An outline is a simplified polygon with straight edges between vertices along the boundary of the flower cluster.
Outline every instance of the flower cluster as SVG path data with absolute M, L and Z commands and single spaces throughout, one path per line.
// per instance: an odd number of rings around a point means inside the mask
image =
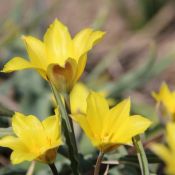
M 16 164 L 25 161 L 37 160 L 48 164 L 52 164 L 56 157 L 58 147 L 63 144 L 62 137 L 65 133 L 61 134 L 61 130 L 70 131 L 71 127 L 69 122 L 71 118 L 77 122 L 96 148 L 103 153 L 116 149 L 119 145 L 132 145 L 132 139 L 133 137 L 142 133 L 151 125 L 151 121 L 139 115 L 130 115 L 131 105 L 130 97 L 124 100 L 111 108 L 109 106 L 110 100 L 105 98 L 103 94 L 92 91 L 80 84 L 76 85 L 76 84 L 83 72 L 86 64 L 88 51 L 103 38 L 105 33 L 101 31 L 95 31 L 89 28 L 85 29 L 80 32 L 73 38 L 71 36 L 66 26 L 56 19 L 46 32 L 43 41 L 31 36 L 23 36 L 22 38 L 25 44 L 27 52 L 29 56 L 29 60 L 18 57 L 12 58 L 4 67 L 2 71 L 7 73 L 13 71 L 32 68 L 36 70 L 44 79 L 48 81 L 52 88 L 57 90 L 56 95 L 67 93 L 70 100 L 70 118 L 63 124 L 66 114 L 66 102 L 64 105 L 57 99 L 59 110 L 55 110 L 55 115 L 46 118 L 45 120 L 41 121 L 36 117 L 32 115 L 26 116 L 23 114 L 16 112 L 12 119 L 12 126 L 15 136 L 6 136 L 0 140 L 0 146 L 7 147 L 13 150 L 11 157 L 12 163 Z M 68 138 L 69 139 L 73 136 L 68 132 L 67 132 Z M 68 130 L 65 129 L 67 126 Z

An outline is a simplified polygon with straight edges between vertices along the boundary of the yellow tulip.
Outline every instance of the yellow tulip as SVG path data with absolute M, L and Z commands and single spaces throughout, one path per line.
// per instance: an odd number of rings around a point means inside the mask
M 166 168 L 165 170 L 167 174 L 168 175 L 175 175 L 175 123 L 168 123 L 166 127 L 166 138 L 168 146 L 166 146 L 162 144 L 157 144 L 157 143 L 150 145 L 151 150 L 157 154 L 165 163 L 166 164 Z
M 13 130 L 16 135 L 17 136 L 6 136 L 1 139 L 0 140 L 0 146 L 5 147 L 7 147 L 13 150 L 12 154 L 11 155 L 11 160 L 13 164 L 17 164 L 22 162 L 25 161 L 30 161 L 35 160 L 50 164 L 53 163 L 56 157 L 58 148 L 61 144 L 62 143 L 61 138 L 61 133 L 60 118 L 58 113 L 56 110 L 56 114 L 53 116 L 48 117 L 44 120 L 42 122 L 36 117 L 32 115 L 26 116 L 20 113 L 16 112 L 13 117 L 12 120 L 12 126 Z
M 167 84 L 166 83 L 162 83 L 159 93 L 157 93 L 153 92 L 152 95 L 156 100 L 159 103 L 163 104 L 164 107 L 166 111 L 166 113 L 169 113 L 173 119 L 175 116 L 175 91 L 170 91 Z
M 109 109 L 108 103 L 106 99 L 102 96 L 99 94 L 91 91 L 87 98 L 87 105 L 86 114 L 73 114 L 71 115 L 74 120 L 79 123 L 79 124 L 86 134 L 90 139 L 93 145 L 98 148 L 101 152 L 106 152 L 116 148 L 117 147 L 122 144 L 131 144 L 132 142 L 132 137 L 139 134 L 144 132 L 150 125 L 151 124 L 150 120 L 138 115 L 130 116 L 130 99 L 127 99 L 118 104 L 114 107 L 111 109 Z
M 98 43 L 105 33 L 100 31 L 95 31 L 90 28 L 85 29 L 81 31 L 72 39 L 71 36 L 66 26 L 56 19 L 50 26 L 44 36 L 43 41 L 40 40 L 31 36 L 25 36 L 23 37 L 30 60 L 28 61 L 20 57 L 16 57 L 9 61 L 3 68 L 2 72 L 10 72 L 18 70 L 33 68 L 37 70 L 40 75 L 45 79 L 51 82 L 56 86 L 58 90 L 63 91 L 67 90 L 68 91 L 70 90 L 83 73 L 86 63 L 88 50 L 91 50 L 94 45 Z

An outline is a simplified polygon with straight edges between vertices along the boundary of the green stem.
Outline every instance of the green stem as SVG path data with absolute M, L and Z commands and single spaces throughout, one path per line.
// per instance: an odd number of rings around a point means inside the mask
M 67 112 L 67 114 L 71 114 L 70 102 L 70 98 L 68 94 L 66 93 L 64 94 L 63 94 L 65 102 L 65 108 Z M 69 122 L 72 129 L 73 135 L 72 133 L 73 137 L 75 144 L 76 142 L 75 132 L 74 131 L 72 118 L 68 117 L 69 118 Z M 76 143 L 75 145 L 75 149 L 78 155 L 78 151 Z
M 50 164 L 48 164 L 53 174 L 54 175 L 58 175 L 58 172 L 54 163 Z
M 136 149 L 137 153 L 140 166 L 142 174 L 143 175 L 150 175 L 149 170 L 148 161 L 143 147 L 139 134 L 137 137 L 136 135 L 133 139 L 133 143 Z
M 68 147 L 69 151 L 69 156 L 71 163 L 71 167 L 74 175 L 79 175 L 79 171 L 78 156 L 78 152 L 76 144 L 76 141 L 74 133 L 73 128 L 70 123 L 70 120 L 64 105 L 62 101 L 61 96 L 53 84 L 50 81 L 51 86 L 56 102 L 58 106 L 58 108 L 61 114 L 62 120 L 62 128 L 66 139 L 66 143 Z
M 96 162 L 94 173 L 94 175 L 99 175 L 101 163 L 104 155 L 104 153 L 100 151 Z

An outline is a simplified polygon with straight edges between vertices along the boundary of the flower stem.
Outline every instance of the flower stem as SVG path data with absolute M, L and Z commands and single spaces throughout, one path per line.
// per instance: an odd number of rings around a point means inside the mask
M 94 175 L 99 175 L 101 163 L 102 159 L 103 159 L 104 153 L 100 151 L 96 162 L 94 173 Z
M 58 108 L 61 114 L 62 120 L 62 127 L 66 140 L 67 145 L 69 150 L 69 156 L 71 163 L 71 167 L 74 174 L 75 175 L 79 175 L 79 171 L 78 156 L 78 152 L 75 137 L 74 133 L 73 128 L 71 125 L 70 120 L 64 105 L 62 100 L 61 97 L 61 96 L 53 84 L 50 81 L 51 86 L 56 102 L 58 106 Z
M 50 164 L 48 164 L 53 174 L 54 175 L 58 175 L 58 172 L 54 163 Z
M 148 161 L 143 147 L 139 134 L 137 137 L 136 135 L 133 139 L 133 143 L 136 149 L 137 153 L 140 166 L 142 175 L 150 175 L 149 170 Z
M 32 161 L 28 170 L 26 174 L 26 175 L 30 175 L 33 174 L 35 167 L 36 163 L 35 165 L 35 161 Z

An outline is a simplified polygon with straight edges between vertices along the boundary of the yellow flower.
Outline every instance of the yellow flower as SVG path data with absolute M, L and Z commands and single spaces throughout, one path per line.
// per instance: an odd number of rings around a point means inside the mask
M 172 117 L 175 117 L 174 113 L 175 115 L 175 91 L 173 91 L 171 92 L 168 87 L 166 83 L 162 83 L 159 93 L 157 93 L 153 92 L 152 95 L 156 100 L 157 102 L 162 103 L 167 113 L 171 114 Z
M 150 145 L 151 150 L 157 154 L 165 163 L 166 165 L 166 170 L 165 168 L 167 175 L 175 175 L 175 123 L 168 123 L 166 127 L 166 138 L 168 146 L 164 146 L 163 144 L 155 144 L 157 143 Z
M 62 91 L 67 90 L 69 91 L 76 82 L 80 77 L 84 70 L 86 64 L 87 56 L 88 51 L 91 50 L 94 45 L 97 44 L 104 35 L 104 32 L 99 31 L 95 31 L 90 28 L 85 29 L 81 31 L 72 39 L 71 36 L 66 26 L 56 19 L 50 26 L 46 33 L 45 33 L 43 41 L 37 39 L 31 36 L 25 36 L 23 37 L 30 60 L 30 62 L 20 57 L 16 57 L 9 61 L 3 68 L 2 72 L 11 72 L 17 70 L 27 69 L 32 68 L 36 69 L 43 78 L 54 83 L 58 90 Z
M 17 164 L 22 162 L 24 161 L 28 161 L 37 160 L 46 163 L 53 163 L 56 157 L 58 147 L 62 144 L 61 137 L 61 133 L 60 120 L 58 112 L 56 110 L 56 114 L 53 116 L 48 117 L 44 120 L 42 122 L 38 120 L 38 118 L 32 115 L 26 116 L 20 113 L 16 112 L 13 117 L 12 120 L 12 127 L 16 136 L 7 136 L 1 139 L 0 142 L 0 146 L 5 147 L 7 147 L 13 150 L 12 154 L 11 155 L 11 160 L 13 164 Z
M 99 94 L 91 91 L 87 98 L 87 107 L 86 114 L 72 114 L 72 118 L 77 122 L 78 122 L 81 127 L 85 132 L 86 134 L 90 139 L 94 146 L 98 148 L 100 151 L 105 152 L 109 151 L 113 149 L 122 144 L 128 144 L 132 143 L 132 137 L 138 134 L 142 133 L 149 127 L 151 123 L 150 120 L 138 115 L 130 116 L 130 99 L 127 99 L 118 104 L 110 110 L 107 101 L 104 97 Z
M 75 114 L 76 113 L 86 113 L 87 103 L 87 101 L 86 100 L 90 92 L 90 88 L 89 90 L 88 87 L 87 87 L 82 83 L 76 83 L 72 90 L 70 94 L 70 101 L 71 113 Z M 109 105 L 111 105 L 115 104 L 115 100 L 111 98 L 110 98 L 108 99 L 107 100 Z M 104 91 L 102 93 L 101 91 L 99 92 L 102 96 L 106 97 L 108 94 L 108 93 Z

